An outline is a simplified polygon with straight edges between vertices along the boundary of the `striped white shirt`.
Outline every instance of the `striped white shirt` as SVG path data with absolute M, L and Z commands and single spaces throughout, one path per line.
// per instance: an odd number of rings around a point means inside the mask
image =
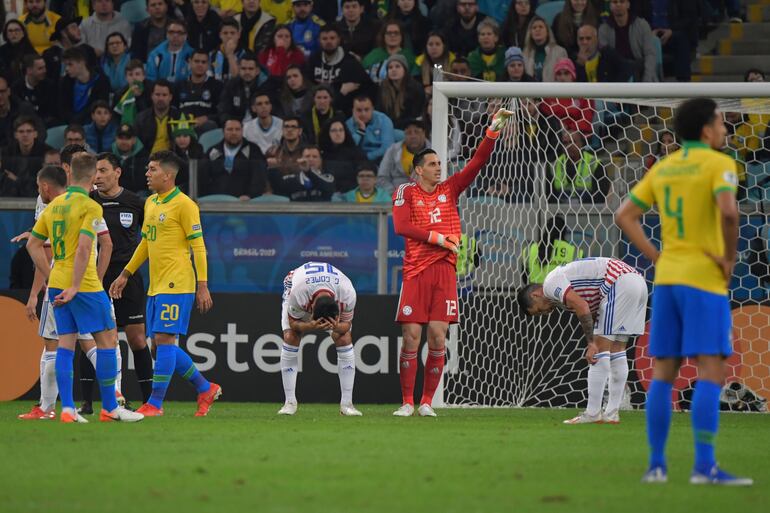
M 592 313 L 597 311 L 602 300 L 608 293 L 619 276 L 629 273 L 638 273 L 635 269 L 619 259 L 597 257 L 580 259 L 558 267 L 548 274 L 544 280 L 543 287 L 544 296 L 562 307 L 568 290 L 572 290 L 588 303 Z

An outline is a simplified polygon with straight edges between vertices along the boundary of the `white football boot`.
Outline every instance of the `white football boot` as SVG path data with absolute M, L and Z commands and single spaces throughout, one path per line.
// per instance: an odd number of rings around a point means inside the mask
M 419 416 L 424 417 L 437 417 L 437 415 L 433 409 L 429 404 L 425 403 L 420 405 L 418 411 Z
M 607 411 L 602 414 L 602 422 L 608 424 L 620 424 L 619 411 L 618 409 L 611 411 Z
M 601 414 L 593 415 L 589 415 L 584 412 L 579 415 L 573 418 L 563 421 L 564 424 L 593 424 L 602 423 L 602 418 Z
M 121 406 L 120 406 L 111 412 L 108 412 L 102 408 L 100 415 L 100 421 L 105 422 L 113 421 L 128 422 L 138 422 L 144 419 L 144 415 L 140 413 L 129 410 Z
M 352 403 L 344 404 L 340 403 L 340 414 L 344 416 L 362 416 L 362 413 L 354 407 Z
M 404 417 L 408 417 L 413 415 L 414 411 L 414 405 L 407 403 L 405 403 L 398 409 L 392 414 L 395 416 Z
M 297 410 L 297 403 L 293 402 L 287 401 L 283 406 L 278 412 L 279 415 L 294 415 Z

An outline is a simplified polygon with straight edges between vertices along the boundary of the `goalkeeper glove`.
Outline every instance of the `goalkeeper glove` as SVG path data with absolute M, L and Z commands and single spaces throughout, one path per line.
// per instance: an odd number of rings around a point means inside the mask
M 498 132 L 504 128 L 513 114 L 514 113 L 510 111 L 505 109 L 499 109 L 493 117 L 489 130 L 493 132 Z
M 459 245 L 460 241 L 458 236 L 453 235 L 449 235 L 445 236 L 439 233 L 434 231 L 430 231 L 429 236 L 427 242 L 444 248 L 450 250 L 455 253 L 458 253 L 459 249 Z

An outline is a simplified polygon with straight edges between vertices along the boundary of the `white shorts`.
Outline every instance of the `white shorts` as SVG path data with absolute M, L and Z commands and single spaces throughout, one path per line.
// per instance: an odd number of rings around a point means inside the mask
M 48 300 L 44 300 L 42 304 L 40 321 L 39 326 L 39 336 L 46 339 L 53 340 L 58 340 L 59 336 L 57 330 L 53 309 L 53 305 Z M 86 334 L 78 333 L 78 340 L 93 340 L 93 337 L 90 333 Z M 114 306 L 111 301 L 111 307 L 112 317 L 115 321 L 115 315 Z
M 644 334 L 646 309 L 648 300 L 648 290 L 646 281 L 641 275 L 634 273 L 628 273 L 620 276 L 600 303 L 597 321 L 594 328 L 594 335 L 605 336 L 627 336 Z

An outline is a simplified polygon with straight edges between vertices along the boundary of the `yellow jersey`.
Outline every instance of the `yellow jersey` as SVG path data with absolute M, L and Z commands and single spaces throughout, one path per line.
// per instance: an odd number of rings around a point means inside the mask
M 96 270 L 96 253 L 93 247 L 103 215 L 102 207 L 90 197 L 85 189 L 71 186 L 67 188 L 66 193 L 55 198 L 45 209 L 36 222 L 31 234 L 41 240 L 50 239 L 53 261 L 49 282 L 51 288 L 65 289 L 72 286 L 75 256 L 81 232 L 91 238 L 89 261 L 78 292 L 96 292 L 104 290 Z
M 194 293 L 196 289 L 196 276 L 191 259 L 191 243 L 197 239 L 202 239 L 198 243 L 202 244 L 203 236 L 199 211 L 195 202 L 177 188 L 160 195 L 154 193 L 146 201 L 144 211 L 144 223 L 142 229 L 142 240 L 126 269 L 133 274 L 147 257 L 149 260 L 149 284 L 148 295 Z M 206 280 L 204 275 L 197 279 Z M 143 253 L 144 257 L 136 258 Z
M 263 0 L 260 3 L 261 9 L 273 16 L 276 20 L 276 24 L 279 25 L 289 23 L 293 18 L 294 14 L 291 0 Z
M 721 294 L 727 294 L 727 284 L 719 267 L 707 254 L 724 255 L 724 244 L 720 213 L 715 200 L 716 195 L 724 191 L 736 192 L 737 186 L 736 162 L 728 156 L 712 149 L 708 145 L 698 142 L 685 141 L 682 148 L 655 164 L 645 176 L 629 193 L 630 200 L 645 210 L 657 203 L 660 212 L 662 245 L 660 257 L 656 265 L 655 283 L 667 285 L 685 285 L 706 291 Z
M 37 53 L 42 55 L 44 51 L 52 46 L 50 38 L 54 31 L 56 23 L 62 16 L 50 10 L 46 10 L 42 22 L 39 23 L 29 18 L 29 13 L 22 14 L 19 19 L 24 25 L 26 29 L 28 38 Z

